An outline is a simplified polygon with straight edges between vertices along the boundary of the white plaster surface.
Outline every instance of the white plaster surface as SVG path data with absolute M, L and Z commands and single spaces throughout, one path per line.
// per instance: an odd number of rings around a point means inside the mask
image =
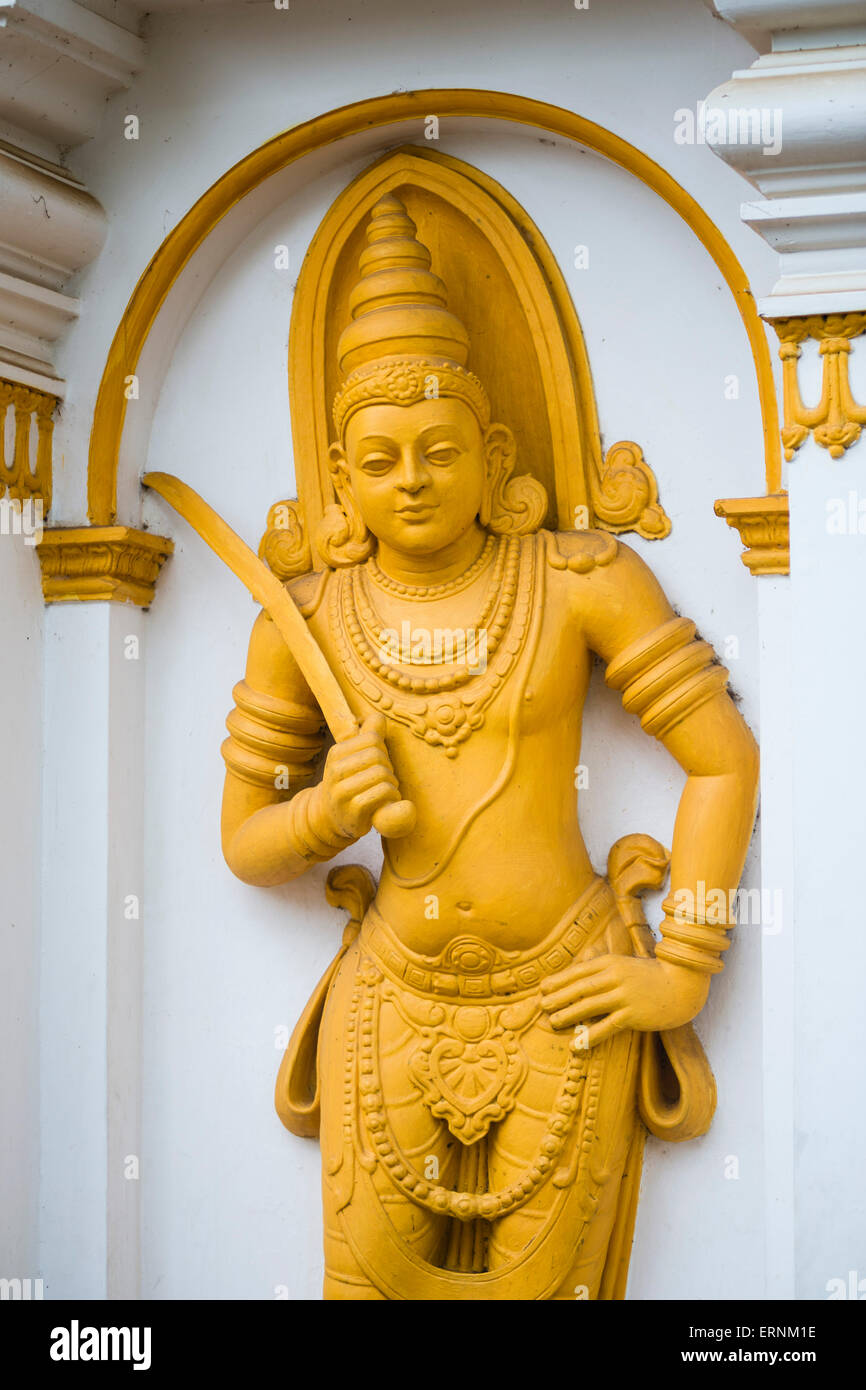
M 39 1169 L 39 996 L 40 839 L 43 616 L 36 553 L 20 534 L 0 534 L 0 670 L 0 725 L 5 731 L 0 819 L 0 853 L 2 857 L 2 891 L 0 895 L 0 1071 L 0 1156 L 0 1278 L 39 1278 L 38 1223 Z
M 43 1266 L 51 1291 L 79 1295 L 104 1288 L 112 1219 L 120 1223 L 122 1285 L 137 1222 L 105 1193 L 111 1138 L 136 1119 L 105 1105 L 105 1068 L 134 1068 L 137 1043 L 124 1035 L 105 936 L 124 875 L 141 895 L 141 1294 L 146 1298 L 318 1298 L 321 1276 L 318 1146 L 286 1134 L 273 1111 L 277 1028 L 291 1026 L 338 943 L 341 923 L 323 899 L 324 867 L 282 890 L 252 889 L 231 878 L 219 850 L 220 741 L 255 611 L 247 595 L 187 528 L 152 497 L 138 513 L 137 464 L 179 473 L 255 543 L 270 503 L 294 493 L 286 372 L 293 284 L 310 236 L 348 179 L 394 143 L 424 141 L 421 126 L 358 137 L 299 165 L 234 219 L 178 292 L 143 367 L 143 419 L 121 481 L 121 519 L 169 532 L 177 545 L 143 625 L 142 692 L 125 691 L 111 663 L 119 630 L 89 604 L 51 614 L 47 663 L 46 827 L 55 847 L 44 910 L 43 1009 L 59 1010 L 59 1045 L 79 1049 L 52 1078 L 56 1032 L 43 1036 Z M 70 524 L 83 516 L 85 442 L 110 337 L 137 278 L 166 233 L 223 170 L 278 130 L 340 104 L 403 87 L 472 86 L 511 90 L 567 106 L 623 135 L 673 172 L 714 218 L 758 288 L 772 284 L 775 255 L 738 220 L 745 185 L 706 148 L 674 143 L 674 111 L 693 104 L 754 56 L 748 45 L 701 6 L 679 0 L 573 9 L 563 4 L 447 5 L 432 8 L 296 4 L 152 16 L 147 33 L 149 63 L 131 91 L 109 102 L 98 134 L 72 162 L 109 214 L 108 240 L 100 258 L 67 287 L 86 307 L 58 355 L 70 387 L 58 431 L 57 516 Z M 664 543 L 635 542 L 676 604 L 723 655 L 744 715 L 758 734 L 765 707 L 756 583 L 740 563 L 738 537 L 713 515 L 713 500 L 762 491 L 761 421 L 748 342 L 732 299 L 713 263 L 682 221 L 634 178 L 596 156 L 512 125 L 442 120 L 439 147 L 496 176 L 532 215 L 561 263 L 586 335 L 605 445 L 634 438 L 655 470 L 674 531 Z M 629 1298 L 758 1298 L 794 1283 L 783 1215 L 768 1232 L 764 1086 L 778 1077 L 767 1058 L 762 967 L 773 939 L 743 926 L 698 1026 L 719 1082 L 719 1111 L 709 1136 L 688 1146 L 648 1145 Z M 668 843 L 683 774 L 622 709 L 596 673 L 586 720 L 583 826 L 597 868 L 617 836 L 640 829 Z M 107 788 L 110 749 L 137 735 L 144 833 L 141 864 L 128 860 L 116 836 L 135 833 L 139 811 Z M 841 1232 L 824 1251 L 816 1214 L 798 1229 L 803 1292 L 852 1266 Z M 821 1120 L 830 1134 L 839 1100 L 815 1052 L 802 1060 L 811 1087 L 797 1096 L 797 1124 L 812 1126 L 806 1105 L 822 1084 Z M 812 1137 L 797 1162 L 801 1184 L 841 1162 Z M 88 677 L 84 654 L 71 695 L 63 681 L 70 642 L 93 654 Z M 805 947 L 804 1007 L 818 990 L 815 932 Z M 827 861 L 797 866 L 815 911 Z M 70 778 L 81 776 L 80 824 L 68 828 Z M 825 671 L 802 657 L 801 677 L 817 697 Z M 853 728 L 856 681 L 833 697 Z M 756 834 L 743 885 L 762 886 Z M 141 140 L 123 140 L 123 116 L 141 116 Z M 274 270 L 273 247 L 289 244 L 292 270 Z M 574 246 L 589 247 L 589 269 L 574 269 Z M 799 804 L 799 834 L 811 833 L 805 798 Z M 373 844 L 347 855 L 376 864 Z M 773 875 L 785 868 L 777 845 Z

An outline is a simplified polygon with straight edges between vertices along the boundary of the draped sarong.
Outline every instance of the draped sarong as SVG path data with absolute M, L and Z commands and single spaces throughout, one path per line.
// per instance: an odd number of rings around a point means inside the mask
M 373 905 L 338 968 L 325 1005 L 320 1044 L 320 1084 L 326 1097 L 321 1126 L 327 1297 L 447 1300 L 622 1297 L 636 1201 L 643 1136 L 636 1101 L 640 1037 L 627 1030 L 588 1051 L 578 1030 L 555 1031 L 541 1007 L 540 981 L 569 963 L 607 952 L 631 953 L 632 943 L 606 881 L 597 878 L 566 917 L 531 951 L 499 952 L 471 936 L 457 936 L 435 960 L 405 950 Z

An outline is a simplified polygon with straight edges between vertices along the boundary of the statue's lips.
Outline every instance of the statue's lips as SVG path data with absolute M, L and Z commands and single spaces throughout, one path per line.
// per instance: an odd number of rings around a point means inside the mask
M 436 510 L 435 504 L 420 504 L 420 505 L 397 510 L 396 515 L 409 520 L 418 520 L 425 519 Z

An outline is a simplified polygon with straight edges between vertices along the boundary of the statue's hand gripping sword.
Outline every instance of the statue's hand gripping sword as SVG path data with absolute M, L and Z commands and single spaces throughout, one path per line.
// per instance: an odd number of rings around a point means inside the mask
M 323 716 L 335 739 L 342 740 L 357 734 L 359 726 L 327 661 L 298 608 L 281 582 L 223 519 L 190 487 L 173 475 L 152 471 L 143 476 L 142 483 L 156 492 L 177 511 L 244 584 L 257 602 L 267 611 L 287 645 L 321 710 Z M 399 838 L 411 832 L 417 819 L 414 804 L 406 799 L 380 807 L 373 817 L 373 826 L 385 838 Z

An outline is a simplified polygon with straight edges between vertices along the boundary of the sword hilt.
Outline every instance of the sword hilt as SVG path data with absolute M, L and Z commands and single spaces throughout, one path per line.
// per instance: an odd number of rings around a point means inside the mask
M 399 800 L 379 808 L 373 817 L 373 826 L 383 838 L 400 838 L 410 834 L 416 825 L 417 814 L 415 804 L 408 800 Z

